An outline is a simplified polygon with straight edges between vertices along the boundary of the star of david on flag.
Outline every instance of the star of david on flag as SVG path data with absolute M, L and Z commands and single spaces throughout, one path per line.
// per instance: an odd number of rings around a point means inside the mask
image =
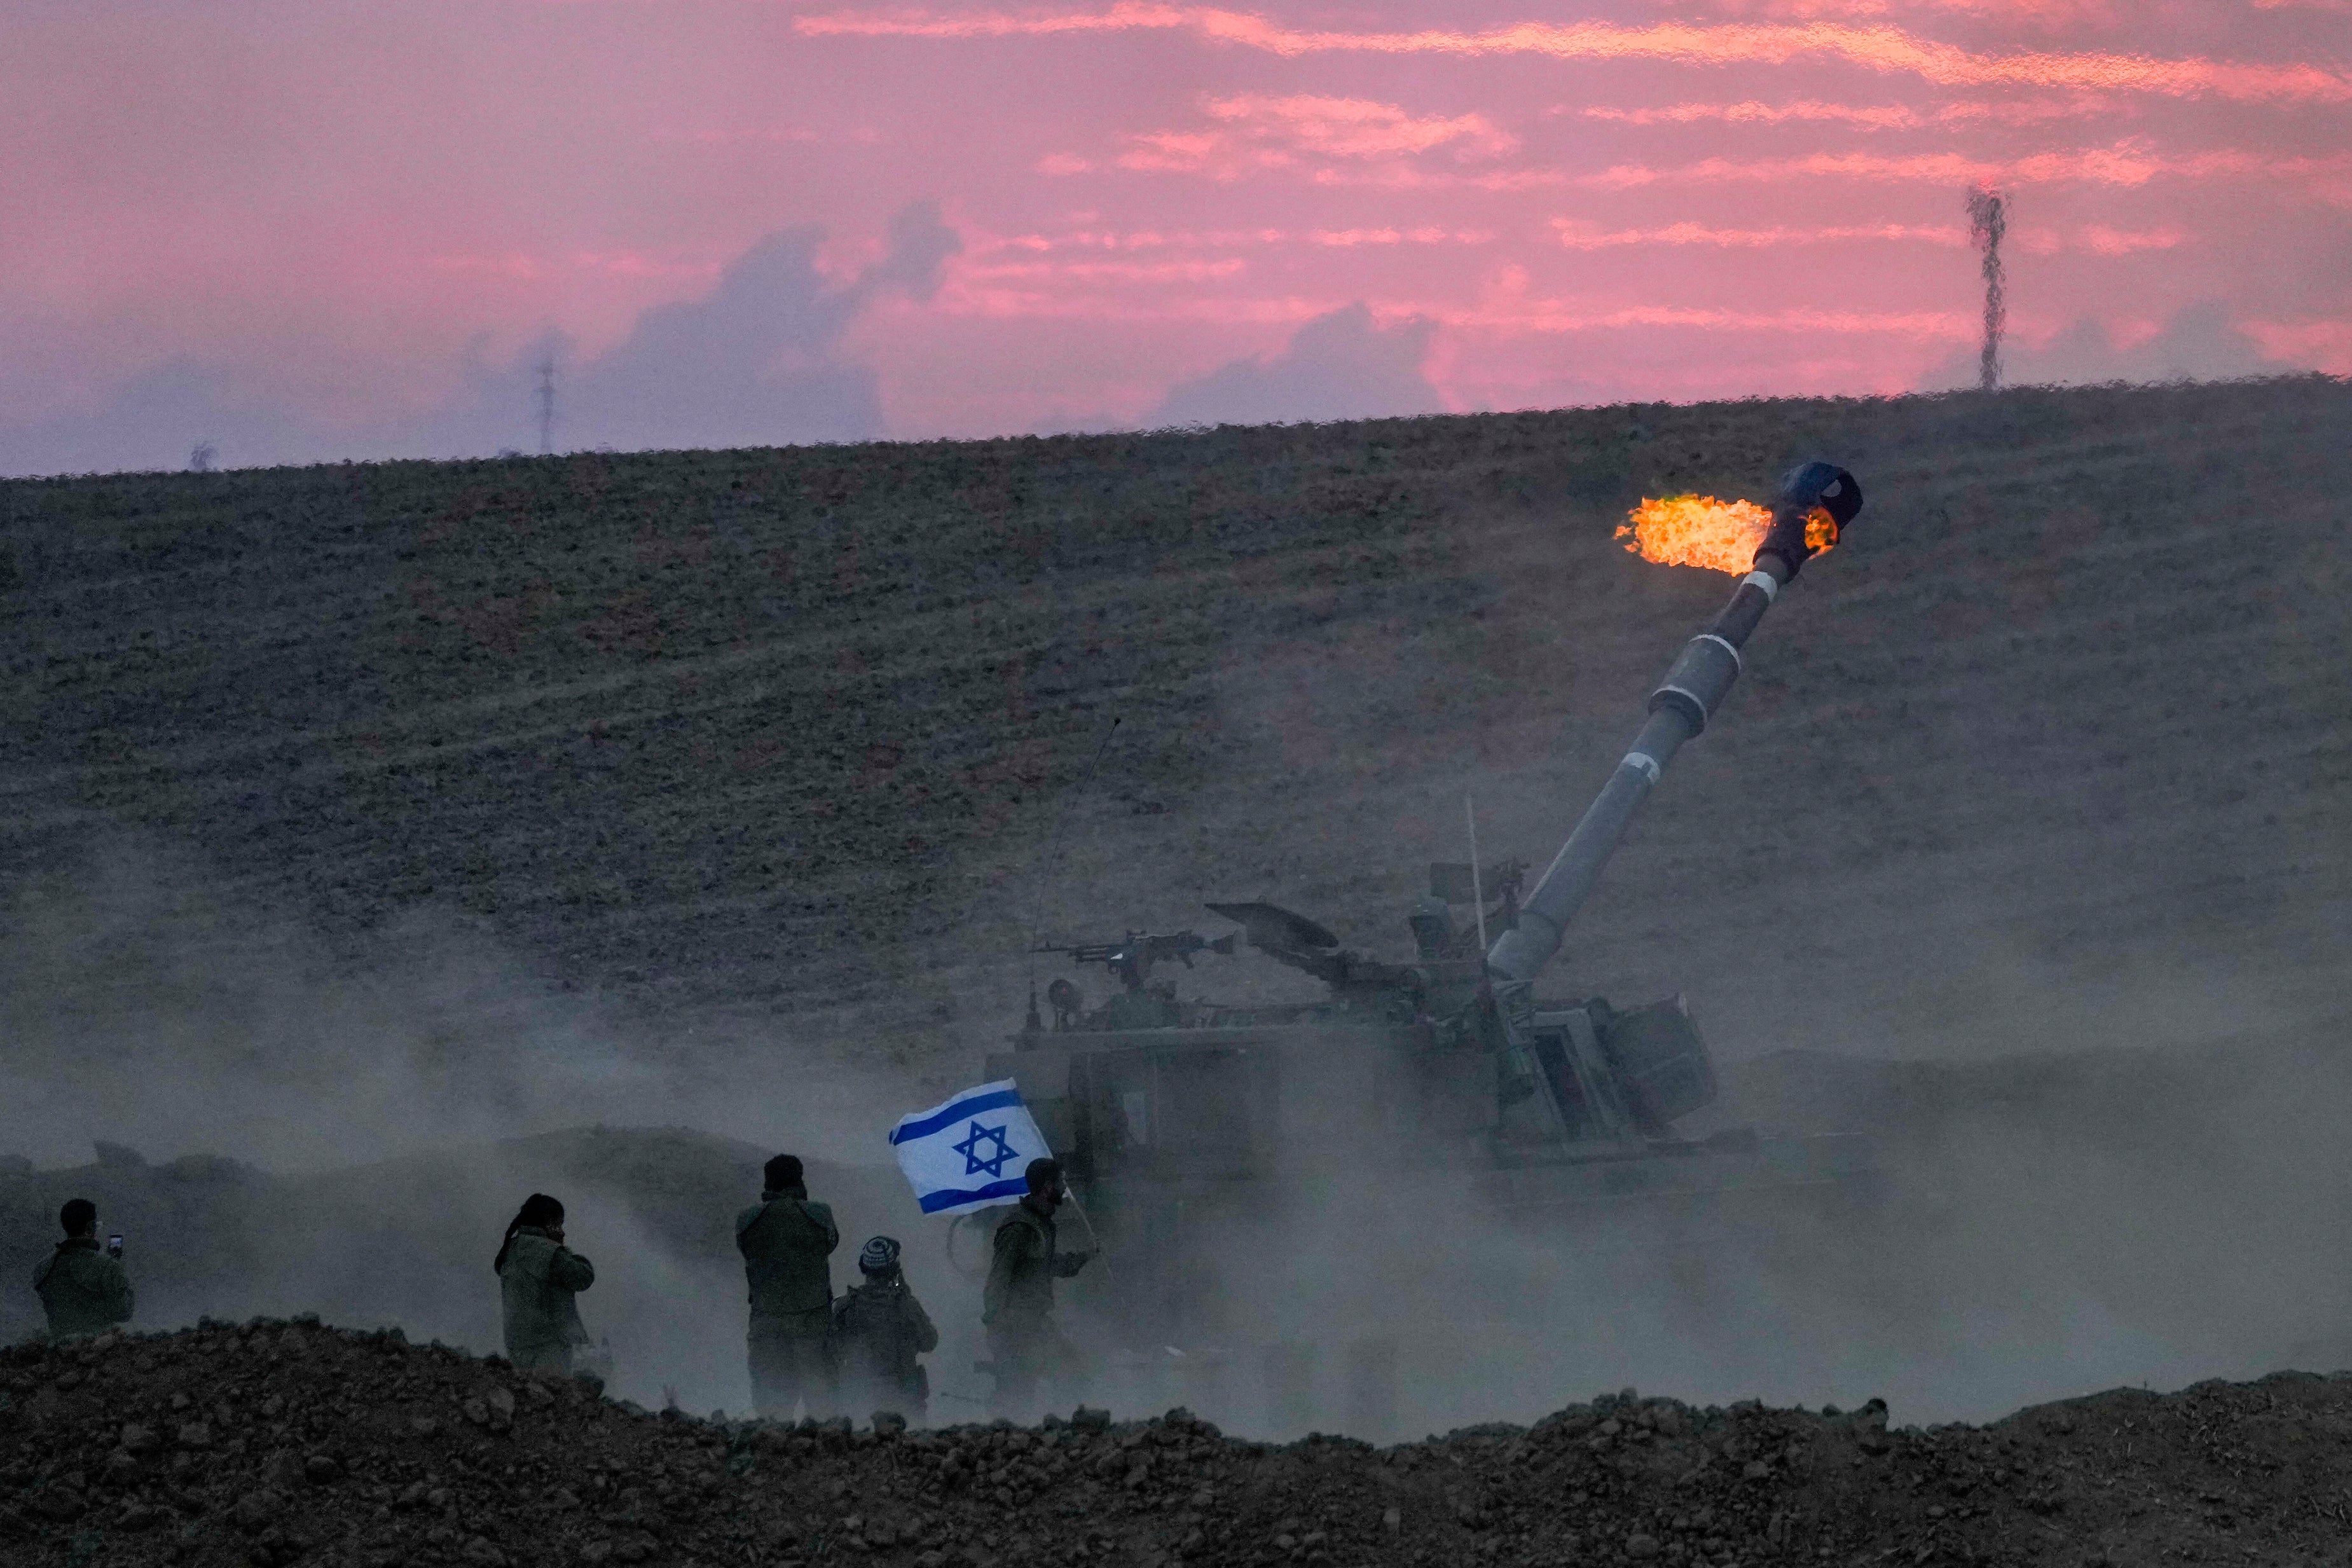
M 1030 1161 L 1052 1153 L 1013 1081 L 1007 1079 L 967 1089 L 933 1109 L 903 1117 L 888 1136 L 897 1159 L 925 1214 L 951 1214 L 1017 1201 L 1026 1191 L 1025 1169 Z

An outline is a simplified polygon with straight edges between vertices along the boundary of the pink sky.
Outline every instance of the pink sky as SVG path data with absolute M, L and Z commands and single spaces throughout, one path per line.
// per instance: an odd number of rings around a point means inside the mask
M 2009 284 L 2018 372 L 2068 376 L 2352 367 L 2352 18 L 2344 0 L 1604 0 L 1559 10 L 1479 0 L 1450 5 L 880 5 L 680 0 L 231 0 L 203 7 L 120 0 L 7 0 L 0 101 L 0 471 L 166 462 L 225 421 L 226 461 L 440 447 L 530 445 L 516 358 L 557 331 L 567 378 L 646 363 L 644 312 L 705 300 L 763 237 L 816 227 L 814 262 L 777 263 L 773 310 L 831 311 L 746 375 L 800 376 L 814 360 L 863 396 L 840 429 L 920 437 L 1218 416 L 1228 391 L 1265 371 L 1246 414 L 1528 406 L 1776 393 L 1890 392 L 1950 379 L 1970 356 L 1979 301 L 1961 195 L 1977 180 L 2013 195 Z M 886 268 L 891 218 L 928 200 L 961 249 Z M 1350 315 L 1278 361 L 1302 324 L 1360 303 Z M 770 310 L 753 281 L 739 282 L 740 310 Z M 153 394 L 164 372 L 200 390 Z

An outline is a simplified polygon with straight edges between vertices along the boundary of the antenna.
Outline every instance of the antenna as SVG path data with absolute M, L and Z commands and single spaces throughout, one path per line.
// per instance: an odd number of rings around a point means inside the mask
M 1981 185 L 1968 193 L 1967 205 L 1971 226 L 1971 241 L 1982 253 L 1981 274 L 1985 286 L 1982 342 L 1979 361 L 1979 390 L 1987 392 L 1998 391 L 2001 378 L 2000 347 L 2006 326 L 2005 278 L 2000 249 L 2006 230 L 2007 198 L 2004 194 Z
M 1465 817 L 1467 821 L 1471 866 L 1482 967 L 1488 949 L 1486 925 L 1484 906 L 1482 875 L 1477 845 L 1475 807 L 1471 795 L 1465 790 Z
M 551 430 L 555 420 L 556 395 L 555 380 L 556 363 L 551 349 L 542 358 L 537 367 L 539 379 L 537 392 L 540 452 L 543 456 L 551 454 Z
M 1042 909 L 1046 881 L 1041 875 L 1033 908 L 1028 956 L 1029 1009 L 1026 1024 L 1033 1029 L 1043 1026 L 1037 1011 L 1034 972 L 1036 951 L 1041 944 Z M 1057 815 L 1054 837 L 1044 866 L 1049 873 L 1056 867 L 1062 839 L 1067 825 L 1072 796 L 1065 795 Z M 1122 718 L 1114 715 L 1097 749 L 1076 793 L 1082 795 L 1090 789 L 1094 776 Z

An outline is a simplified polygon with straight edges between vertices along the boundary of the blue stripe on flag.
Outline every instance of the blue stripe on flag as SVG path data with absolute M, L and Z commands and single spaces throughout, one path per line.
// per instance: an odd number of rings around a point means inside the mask
M 1005 1089 L 958 1101 L 919 1120 L 903 1122 L 891 1131 L 889 1141 L 893 1145 L 929 1135 L 969 1116 L 1022 1102 L 1018 1089 Z M 943 1195 L 943 1202 L 963 1201 L 961 1195 Z
M 974 1190 L 940 1190 L 926 1194 L 919 1199 L 921 1211 L 930 1215 L 945 1208 L 963 1204 L 1017 1197 L 1028 1192 L 1025 1179 L 1006 1179 Z

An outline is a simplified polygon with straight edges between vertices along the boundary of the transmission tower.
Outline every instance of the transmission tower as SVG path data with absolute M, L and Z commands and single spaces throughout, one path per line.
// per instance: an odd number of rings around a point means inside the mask
M 1987 393 L 1999 389 L 2001 376 L 2000 350 L 2006 324 L 2005 279 L 2000 247 L 2006 232 L 2007 199 L 2003 193 L 1979 186 L 1969 193 L 1967 200 L 1973 245 L 1981 251 L 1981 273 L 1985 287 L 1982 342 L 1979 360 L 1979 388 Z
M 541 455 L 551 455 L 552 429 L 556 416 L 555 358 L 551 351 L 539 363 L 537 397 Z

